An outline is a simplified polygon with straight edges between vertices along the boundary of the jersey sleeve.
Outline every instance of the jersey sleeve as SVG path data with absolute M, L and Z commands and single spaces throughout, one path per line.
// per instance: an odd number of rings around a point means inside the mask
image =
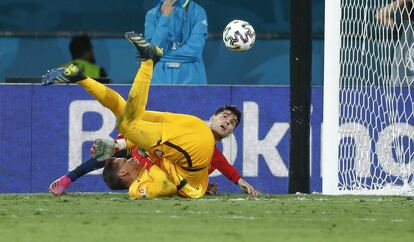
M 168 38 L 169 29 L 171 24 L 171 20 L 172 16 L 165 16 L 161 14 L 157 22 L 156 18 L 157 19 L 158 8 L 162 7 L 160 5 L 155 8 L 147 12 L 145 19 L 145 38 L 153 44 L 158 46 L 162 48 L 166 51 L 168 50 L 168 45 L 167 47 L 166 41 Z
M 169 179 L 166 173 L 157 166 L 152 166 L 150 171 L 144 170 L 141 175 L 137 178 L 129 188 L 129 197 L 134 199 L 163 197 L 176 195 L 177 191 L 176 185 Z
M 209 171 L 209 175 L 210 174 L 216 169 L 217 169 L 226 177 L 234 183 L 237 184 L 237 183 L 241 177 L 238 171 L 228 162 L 226 158 L 216 146 L 215 148 L 212 159 L 211 164 Z

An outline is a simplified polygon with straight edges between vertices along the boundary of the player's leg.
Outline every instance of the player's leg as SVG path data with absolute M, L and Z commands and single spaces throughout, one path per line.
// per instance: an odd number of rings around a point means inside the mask
M 42 76 L 42 84 L 46 86 L 58 83 L 76 83 L 80 85 L 103 105 L 112 111 L 116 117 L 120 116 L 124 109 L 126 101 L 116 91 L 84 75 L 80 69 L 72 64 L 68 66 L 49 70 L 46 74 Z M 152 59 L 155 63 L 160 59 L 163 54 L 163 50 L 150 44 L 139 34 L 132 32 L 127 32 L 125 35 L 128 41 L 130 41 L 135 46 L 143 61 Z M 156 115 L 160 113 L 147 114 L 142 113 L 142 119 L 153 122 L 159 122 L 163 118 Z
M 58 83 L 76 83 L 83 87 L 86 91 L 96 98 L 101 104 L 111 110 L 117 118 L 121 114 L 125 106 L 126 101 L 121 95 L 112 89 L 84 75 L 80 69 L 76 65 L 71 64 L 70 66 L 49 70 L 42 78 L 42 84 L 46 86 L 47 85 L 52 85 Z
M 77 82 L 77 84 L 81 86 L 105 107 L 111 110 L 117 118 L 121 115 L 124 110 L 126 103 L 126 101 L 119 93 L 105 85 L 91 78 L 88 77 L 85 79 Z M 162 112 L 146 111 L 146 109 L 143 113 L 142 120 L 153 122 L 160 122 L 162 119 Z
M 118 119 L 118 123 L 117 123 L 119 132 L 123 134 L 126 138 L 141 148 L 145 150 L 154 145 L 161 139 L 162 123 L 145 121 L 143 118 L 147 101 L 150 82 L 152 77 L 153 63 L 152 59 L 151 60 L 143 61 L 129 93 L 128 99 L 123 113 Z
M 94 80 L 89 77 L 76 83 L 81 86 L 105 107 L 109 109 L 113 112 L 116 117 L 119 117 L 122 113 L 125 107 L 126 101 L 119 93 L 105 85 Z
M 151 111 L 145 110 L 143 114 L 141 119 L 145 121 L 158 123 L 162 123 L 164 121 L 165 113 L 166 112 Z
M 140 57 L 141 61 L 141 65 L 137 73 L 130 91 L 128 98 L 127 106 L 124 111 L 124 112 L 119 120 L 120 122 L 130 123 L 134 120 L 141 120 L 145 110 L 147 102 L 150 83 L 152 78 L 154 64 L 160 59 L 163 54 L 162 49 L 147 42 L 142 35 L 132 32 L 126 32 L 125 35 L 126 39 L 134 45 Z M 121 123 L 121 127 L 123 124 Z
M 48 70 L 46 74 L 42 76 L 42 80 L 41 81 L 42 85 L 46 86 L 61 83 L 69 84 L 70 83 L 75 83 L 79 81 L 83 80 L 87 78 L 83 73 L 76 65 L 72 64 L 69 65 L 65 67 L 62 67 L 49 70 Z
M 81 86 L 105 107 L 111 110 L 117 118 L 121 115 L 124 110 L 126 104 L 126 100 L 117 92 L 105 85 L 94 80 L 95 79 L 87 78 L 83 80 L 76 82 Z M 144 110 L 143 114 L 141 119 L 146 121 L 153 122 L 161 122 L 164 113 L 160 112 L 148 111 Z M 138 72 L 136 78 L 134 79 L 138 78 Z
M 208 185 L 208 169 L 204 169 L 200 171 L 199 171 L 194 174 L 191 175 L 191 179 L 187 178 L 187 180 L 186 178 L 187 184 L 181 188 L 178 192 L 181 196 L 192 198 L 198 198 L 203 197 L 206 192 Z M 187 170 L 185 172 L 188 174 Z
M 178 194 L 183 197 L 194 198 L 199 198 L 204 195 L 208 185 L 208 168 L 197 171 L 190 172 L 183 169 L 181 165 L 174 162 L 168 159 L 164 159 L 159 160 L 161 161 L 157 165 L 169 175 L 171 180 L 176 184 L 177 188 Z
M 118 130 L 129 140 L 143 149 L 147 149 L 150 147 L 155 145 L 161 139 L 162 123 L 160 122 L 146 121 L 144 118 L 150 84 L 152 77 L 154 63 L 163 55 L 162 50 L 146 42 L 142 35 L 138 35 L 130 32 L 131 33 L 126 33 L 126 37 L 130 42 L 134 44 L 141 57 L 141 65 L 132 85 L 124 111 L 118 119 Z M 162 113 L 158 117 L 158 121 L 162 121 Z M 156 113 L 151 116 L 146 117 L 155 119 Z

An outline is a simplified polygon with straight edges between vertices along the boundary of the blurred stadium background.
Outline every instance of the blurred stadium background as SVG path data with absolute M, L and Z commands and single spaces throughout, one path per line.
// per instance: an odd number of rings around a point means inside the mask
M 85 32 L 92 36 L 95 54 L 98 63 L 105 68 L 114 83 L 130 83 L 137 66 L 134 53 L 130 51 L 130 46 L 123 38 L 123 33 L 132 30 L 144 32 L 145 12 L 151 8 L 157 0 L 147 0 L 137 1 L 129 0 L 113 1 L 107 0 L 69 1 L 3 0 L 0 3 L 0 68 L 0 82 L 4 82 L 7 76 L 39 76 L 46 70 L 59 64 L 68 62 L 70 58 L 68 47 L 71 35 Z M 247 0 L 234 1 L 226 0 L 198 0 L 197 3 L 204 7 L 208 15 L 209 25 L 209 37 L 204 52 L 204 59 L 209 84 L 288 85 L 289 81 L 290 12 L 290 1 L 278 0 L 265 0 L 253 3 Z M 253 50 L 249 52 L 235 54 L 225 49 L 221 39 L 223 29 L 232 19 L 243 19 L 251 23 L 255 28 L 258 38 Z M 321 85 L 323 77 L 323 32 L 324 0 L 313 0 L 313 85 Z

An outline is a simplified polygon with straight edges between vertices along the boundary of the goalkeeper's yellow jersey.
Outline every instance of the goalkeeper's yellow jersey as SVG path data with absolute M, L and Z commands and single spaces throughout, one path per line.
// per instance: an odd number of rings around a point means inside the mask
M 158 159 L 165 158 L 191 170 L 195 170 L 209 166 L 214 150 L 215 144 L 215 140 L 211 130 L 204 121 L 194 116 L 188 115 L 165 112 L 163 116 L 161 138 L 156 145 L 150 147 L 147 151 L 151 156 L 151 158 Z
M 157 166 L 153 165 L 148 172 L 148 170 L 144 168 L 137 177 L 135 181 L 130 185 L 128 193 L 130 198 L 136 198 L 134 199 L 145 198 L 152 198 L 161 197 L 172 196 L 177 194 L 177 188 L 175 184 L 171 181 L 166 173 Z
M 161 159 L 157 164 L 160 168 L 166 172 L 171 181 L 173 181 L 175 185 L 176 183 L 178 195 L 183 197 L 194 198 L 198 198 L 202 197 L 205 193 L 208 185 L 208 168 L 203 169 L 195 171 L 188 171 L 183 167 L 176 163 L 172 162 L 167 159 Z
M 88 78 L 77 83 L 82 86 L 90 93 L 101 103 L 115 114 L 118 119 L 118 129 L 126 138 L 139 147 L 146 150 L 154 161 L 163 162 L 165 165 L 161 165 L 170 176 L 175 184 L 179 189 L 181 195 L 195 198 L 203 196 L 207 188 L 208 178 L 208 169 L 213 155 L 215 144 L 215 140 L 211 130 L 204 121 L 196 117 L 190 115 L 161 112 L 147 111 L 146 106 L 148 98 L 148 92 L 153 69 L 153 63 L 150 59 L 142 62 L 128 96 L 128 103 L 117 93 L 105 86 L 89 78 Z M 168 100 L 174 98 L 173 94 L 164 100 Z
M 204 121 L 194 116 L 189 115 L 164 112 L 151 112 L 152 118 L 156 117 L 160 124 L 161 132 L 158 141 L 154 141 L 154 144 L 146 150 L 151 159 L 156 164 L 167 173 L 171 181 L 177 186 L 179 195 L 191 198 L 198 198 L 204 195 L 208 185 L 208 171 L 214 150 L 215 146 L 215 140 L 211 130 Z M 157 132 L 151 130 L 152 126 L 148 126 L 141 134 L 140 139 L 155 140 L 151 135 Z M 134 145 L 132 141 L 128 141 L 128 146 Z
M 152 160 L 157 162 L 160 168 L 167 172 L 171 179 L 179 188 L 179 194 L 185 197 L 196 198 L 202 197 L 207 189 L 208 181 L 208 169 L 214 152 L 215 140 L 211 130 L 204 121 L 194 116 L 182 114 L 169 113 L 165 112 L 162 124 L 162 139 L 154 146 L 150 147 L 147 151 Z

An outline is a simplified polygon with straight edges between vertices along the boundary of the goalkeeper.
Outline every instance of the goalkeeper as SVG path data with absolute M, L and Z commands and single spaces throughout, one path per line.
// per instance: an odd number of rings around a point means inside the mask
M 118 130 L 140 147 L 146 149 L 153 160 L 167 173 L 178 189 L 178 193 L 185 197 L 197 198 L 203 196 L 207 188 L 208 176 L 208 169 L 213 152 L 216 138 L 223 138 L 230 134 L 239 121 L 236 115 L 228 111 L 216 116 L 212 122 L 211 129 L 201 120 L 193 116 L 180 114 L 153 112 L 145 110 L 150 82 L 154 63 L 162 56 L 162 50 L 147 43 L 141 36 L 132 32 L 126 34 L 127 39 L 135 45 L 141 57 L 141 67 L 135 79 L 126 104 L 124 99 L 116 92 L 84 76 L 76 67 L 72 66 L 52 70 L 44 76 L 43 84 L 48 85 L 58 82 L 75 82 L 82 86 L 118 117 Z M 115 168 L 113 174 L 105 179 L 109 187 L 121 189 L 133 185 L 118 174 Z M 112 161 L 108 161 L 106 165 L 111 166 Z
M 96 159 L 105 153 L 109 153 L 104 158 L 115 153 L 112 157 L 123 158 L 130 158 L 132 149 L 127 149 L 119 150 L 121 145 L 123 149 L 126 148 L 126 141 L 122 135 L 120 135 L 113 141 L 97 140 L 94 145 L 95 148 L 99 146 L 98 151 L 93 148 L 91 149 L 92 153 L 92 158 L 84 162 L 66 175 L 63 176 L 52 182 L 49 187 L 49 190 L 53 195 L 58 196 L 63 195 L 65 190 L 74 182 L 79 178 L 92 171 L 98 169 L 103 168 L 106 160 L 100 161 Z M 253 196 L 258 196 L 261 192 L 256 191 L 254 187 L 246 181 L 232 165 L 228 162 L 226 158 L 216 146 L 209 170 L 209 175 L 217 169 L 228 179 L 240 187 L 242 191 Z M 207 188 L 206 194 L 217 194 L 217 184 L 209 184 Z M 104 146 L 108 148 L 105 150 Z

